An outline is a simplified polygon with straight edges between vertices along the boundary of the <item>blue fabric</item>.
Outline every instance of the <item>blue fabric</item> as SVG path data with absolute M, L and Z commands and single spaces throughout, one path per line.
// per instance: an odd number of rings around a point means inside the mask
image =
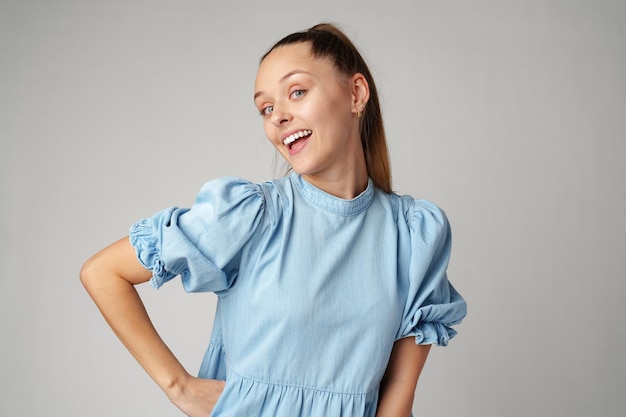
M 138 222 L 131 228 L 130 239 L 142 264 L 153 271 L 152 285 L 156 288 L 180 274 L 185 291 L 214 291 L 219 297 L 213 333 L 199 373 L 200 377 L 226 380 L 226 387 L 213 412 L 214 417 L 237 416 L 284 417 L 375 416 L 379 386 L 395 340 L 414 336 L 416 343 L 445 345 L 456 333 L 451 326 L 460 322 L 466 313 L 466 303 L 446 278 L 451 243 L 449 225 L 443 212 L 430 202 L 382 192 L 370 183 L 362 194 L 351 200 L 343 200 L 323 192 L 294 173 L 287 177 L 257 185 L 231 177 L 206 183 L 191 209 L 171 208 Z

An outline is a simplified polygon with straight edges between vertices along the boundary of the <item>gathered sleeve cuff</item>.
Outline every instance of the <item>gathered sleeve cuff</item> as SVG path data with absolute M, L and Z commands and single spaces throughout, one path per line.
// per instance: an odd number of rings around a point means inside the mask
M 408 276 L 408 295 L 404 309 L 402 323 L 398 338 L 415 337 L 416 344 L 436 344 L 445 347 L 451 338 L 457 334 L 452 326 L 461 322 L 466 314 L 466 302 L 449 281 L 446 272 L 450 256 L 451 244 L 451 236 L 449 224 L 444 212 L 433 204 L 423 200 L 414 200 L 413 210 L 407 211 L 411 246 Z
M 151 271 L 153 275 L 150 281 L 151 285 L 156 289 L 177 275 L 166 270 L 163 263 L 159 255 L 158 247 L 160 242 L 157 242 L 152 232 L 153 230 L 152 219 L 145 218 L 132 225 L 129 234 L 130 243 L 135 249 L 136 254 L 139 261 L 143 267 Z
M 129 236 L 131 245 L 135 248 L 137 257 L 141 264 L 152 272 L 151 284 L 154 288 L 158 288 L 180 274 L 185 291 L 191 292 L 220 291 L 228 290 L 237 277 L 242 251 L 253 235 L 261 220 L 264 204 L 263 194 L 259 186 L 240 179 L 223 178 L 205 184 L 190 209 L 174 207 L 157 212 L 154 216 L 140 220 L 131 226 Z

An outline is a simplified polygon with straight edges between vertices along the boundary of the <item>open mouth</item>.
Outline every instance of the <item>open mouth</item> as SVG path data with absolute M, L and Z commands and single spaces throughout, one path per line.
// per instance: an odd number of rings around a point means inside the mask
M 297 141 L 304 138 L 308 138 L 312 134 L 311 130 L 306 129 L 294 133 L 290 135 L 283 140 L 283 144 L 289 148 L 291 149 L 292 145 Z

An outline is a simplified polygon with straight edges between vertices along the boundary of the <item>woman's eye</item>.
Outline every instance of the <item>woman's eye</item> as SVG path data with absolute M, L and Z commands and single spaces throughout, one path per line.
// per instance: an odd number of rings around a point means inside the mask
M 291 97 L 296 99 L 299 98 L 303 97 L 305 94 L 305 90 L 296 90 L 291 93 Z
M 263 108 L 262 108 L 260 112 L 261 116 L 268 116 L 272 113 L 273 109 L 273 106 L 267 106 Z

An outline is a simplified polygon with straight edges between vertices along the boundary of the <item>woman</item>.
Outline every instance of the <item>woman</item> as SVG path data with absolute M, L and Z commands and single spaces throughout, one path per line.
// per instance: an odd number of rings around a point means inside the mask
M 392 193 L 386 143 L 375 84 L 363 59 L 348 38 L 332 25 L 322 24 L 282 39 L 262 58 L 255 83 L 254 102 L 262 117 L 266 135 L 293 170 L 284 178 L 258 184 L 227 177 L 206 183 L 191 209 L 170 208 L 134 224 L 128 238 L 124 238 L 92 257 L 81 270 L 81 280 L 119 338 L 176 406 L 189 416 L 379 416 L 410 416 L 416 383 L 432 344 L 446 345 L 455 332 L 451 327 L 465 317 L 465 303 L 445 277 L 450 248 L 450 232 L 444 213 L 433 204 Z M 197 379 L 188 374 L 156 333 L 133 286 L 149 280 L 157 288 L 179 274 L 187 291 L 214 291 L 219 297 L 212 337 Z

